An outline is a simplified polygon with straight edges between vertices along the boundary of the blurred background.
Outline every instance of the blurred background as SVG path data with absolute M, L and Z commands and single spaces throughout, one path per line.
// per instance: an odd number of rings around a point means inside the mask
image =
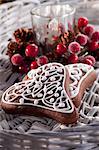
M 10 2 L 14 0 L 0 0 L 0 4 L 7 2 Z
M 54 1 L 67 2 L 65 1 L 71 2 L 69 1 L 73 2 L 76 1 L 77 2 L 81 2 L 94 1 L 99 1 L 99 0 L 53 0 Z M 8 2 L 18 1 L 16 0 L 0 0 L 0 4 Z M 37 1 L 43 2 L 47 2 L 52 0 L 34 0 L 36 3 L 36 1 L 39 2 Z M 32 0 L 19 0 L 21 1 L 25 1 L 29 2 L 30 1 L 34 1 Z
M 5 48 L 6 48 L 7 43 L 6 41 L 12 37 L 12 33 L 18 28 L 25 27 L 30 27 L 32 26 L 31 19 L 30 10 L 36 5 L 43 3 L 53 3 L 64 2 L 70 4 L 72 4 L 76 9 L 76 11 L 75 18 L 79 18 L 80 16 L 84 16 L 88 18 L 89 19 L 89 23 L 95 25 L 96 28 L 99 28 L 99 0 L 0 0 L 0 49 L 2 49 L 2 53 L 3 53 Z M 7 2 L 12 2 L 8 4 L 7 3 Z M 3 4 L 4 3 L 6 4 Z

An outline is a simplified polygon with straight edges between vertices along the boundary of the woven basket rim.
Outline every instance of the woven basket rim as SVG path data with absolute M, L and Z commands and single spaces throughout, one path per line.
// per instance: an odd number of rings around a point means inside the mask
M 18 0 L 18 1 L 11 2 L 3 3 L 0 5 L 0 8 L 6 8 L 6 6 L 14 5 L 23 4 L 23 2 Z
M 11 135 L 10 134 L 13 136 L 14 135 L 21 135 L 25 136 L 23 135 L 28 135 L 30 137 L 34 137 L 32 136 L 37 137 L 50 137 L 48 138 L 53 137 L 63 137 L 67 135 L 68 132 L 68 135 L 72 136 L 73 134 L 76 135 L 81 135 L 81 133 L 85 133 L 86 134 L 87 132 L 91 134 L 91 130 L 93 133 L 94 129 L 96 132 L 96 127 L 98 131 L 99 129 L 99 121 L 96 123 L 87 124 L 83 126 L 80 126 L 70 127 L 60 130 L 62 131 L 38 131 L 40 130 L 32 132 L 32 134 L 26 133 L 20 133 L 13 130 L 0 130 L 1 135 L 3 133 L 7 135 Z
M 62 129 L 62 132 L 58 131 L 57 132 L 51 131 L 45 131 L 47 132 L 43 131 L 38 131 L 33 133 L 36 134 L 38 136 L 51 136 L 49 137 L 53 136 L 57 136 L 55 135 L 62 136 L 66 135 L 66 132 L 78 132 L 76 133 L 80 132 L 87 131 L 89 127 L 90 131 L 91 129 L 95 130 L 94 129 L 95 124 L 87 124 L 84 126 L 79 126 L 73 127 L 69 127 L 65 129 Z M 19 5 L 17 4 L 22 5 L 27 2 L 22 1 L 20 2 L 21 1 L 16 1 L 14 2 L 10 2 L 3 4 L 0 5 L 0 8 L 5 8 L 9 5 L 10 6 L 17 5 L 15 4 Z M 2 130 L 4 131 L 0 131 L 0 133 L 6 132 L 4 133 L 7 134 L 11 134 L 9 133 L 15 134 L 19 134 L 19 135 L 23 133 L 17 133 L 13 131 L 9 130 Z M 32 3 L 30 2 L 34 3 L 35 2 L 30 1 L 26 3 Z M 33 136 L 29 134 L 27 134 L 30 136 Z

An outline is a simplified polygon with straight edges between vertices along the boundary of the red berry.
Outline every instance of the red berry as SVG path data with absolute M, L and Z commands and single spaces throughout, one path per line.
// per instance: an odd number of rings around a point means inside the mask
M 95 26 L 91 25 L 88 24 L 84 29 L 84 33 L 89 36 L 91 36 L 94 31 L 94 27 Z
M 86 26 L 87 26 L 88 22 L 88 19 L 85 17 L 80 17 L 78 20 L 78 28 L 82 28 Z
M 22 64 L 23 62 L 23 57 L 19 54 L 15 54 L 11 57 L 11 61 L 13 65 L 18 66 Z
M 86 58 L 84 59 L 88 59 L 91 60 L 94 65 L 96 61 L 94 57 L 90 55 L 88 55 L 84 57 Z
M 88 48 L 89 46 L 89 51 L 96 51 L 98 48 L 99 47 L 97 42 L 93 41 L 91 41 L 90 43 L 89 41 Z
M 93 62 L 89 59 L 85 59 L 83 62 L 83 63 L 93 66 Z
M 77 42 L 71 42 L 68 47 L 68 48 L 71 53 L 75 53 L 79 52 L 81 48 L 80 49 L 80 44 Z
M 42 56 L 37 59 L 37 64 L 40 66 L 48 63 L 48 58 L 46 56 Z
M 82 34 L 78 34 L 76 40 L 79 44 L 83 46 L 84 45 L 86 45 L 88 38 L 86 35 Z
M 27 73 L 29 71 L 26 65 L 22 65 L 24 66 L 19 66 L 19 72 L 23 74 L 23 73 Z
M 26 56 L 31 57 L 36 57 L 38 55 L 39 49 L 38 51 L 38 46 L 34 44 L 31 44 L 27 46 L 25 52 Z
M 35 69 L 38 68 L 38 65 L 36 61 L 33 61 L 31 64 L 31 69 Z
M 78 62 L 78 56 L 75 54 L 71 54 L 68 58 L 68 63 L 73 63 L 73 64 Z
M 92 35 L 92 40 L 98 42 L 99 40 L 99 31 L 95 31 Z
M 61 54 L 60 55 L 64 54 L 67 50 L 67 48 L 64 44 L 60 43 L 59 45 L 58 43 L 56 50 L 57 54 Z

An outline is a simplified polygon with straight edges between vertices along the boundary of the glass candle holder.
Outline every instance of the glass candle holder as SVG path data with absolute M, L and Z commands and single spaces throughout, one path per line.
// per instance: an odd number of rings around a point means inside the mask
M 40 42 L 46 42 L 50 44 L 54 43 L 53 42 L 53 37 L 55 37 L 59 36 L 62 32 L 65 32 L 69 29 L 67 28 L 72 28 L 73 26 L 75 10 L 75 8 L 67 4 L 62 3 L 60 4 L 53 4 L 41 5 L 36 7 L 31 10 L 32 21 L 33 29 L 36 32 L 37 38 Z

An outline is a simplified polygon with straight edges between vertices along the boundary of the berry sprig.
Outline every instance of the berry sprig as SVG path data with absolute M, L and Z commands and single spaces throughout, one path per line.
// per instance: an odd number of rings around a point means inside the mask
M 8 47 L 7 54 L 9 55 L 12 65 L 13 71 L 19 72 L 23 74 L 28 72 L 31 69 L 35 69 L 49 62 L 59 62 L 65 65 L 72 63 L 76 63 L 80 62 L 88 64 L 93 66 L 97 60 L 98 62 L 99 60 L 99 31 L 96 31 L 93 25 L 90 25 L 88 19 L 84 17 L 80 17 L 74 24 L 74 28 L 69 28 L 66 32 L 63 26 L 62 26 L 64 30 L 59 30 L 60 35 L 53 35 L 51 40 L 54 42 L 50 43 L 47 43 L 45 38 L 45 42 L 41 43 L 37 40 L 36 35 L 36 33 L 31 29 L 24 29 L 26 28 L 17 29 L 14 33 L 14 39 L 16 40 L 10 40 Z
M 10 41 L 8 45 L 8 47 L 7 54 L 9 55 L 12 65 L 12 67 L 13 71 L 18 72 L 23 74 L 28 72 L 31 69 L 36 69 L 37 67 L 46 63 L 48 63 L 48 60 L 46 56 L 42 56 L 41 58 L 40 53 L 40 49 L 43 49 L 38 46 L 39 45 L 37 39 L 36 41 L 36 36 L 35 32 L 31 29 L 20 28 L 22 29 L 17 29 L 14 33 L 14 35 L 15 41 L 11 40 Z M 37 63 L 38 62 L 40 63 Z

